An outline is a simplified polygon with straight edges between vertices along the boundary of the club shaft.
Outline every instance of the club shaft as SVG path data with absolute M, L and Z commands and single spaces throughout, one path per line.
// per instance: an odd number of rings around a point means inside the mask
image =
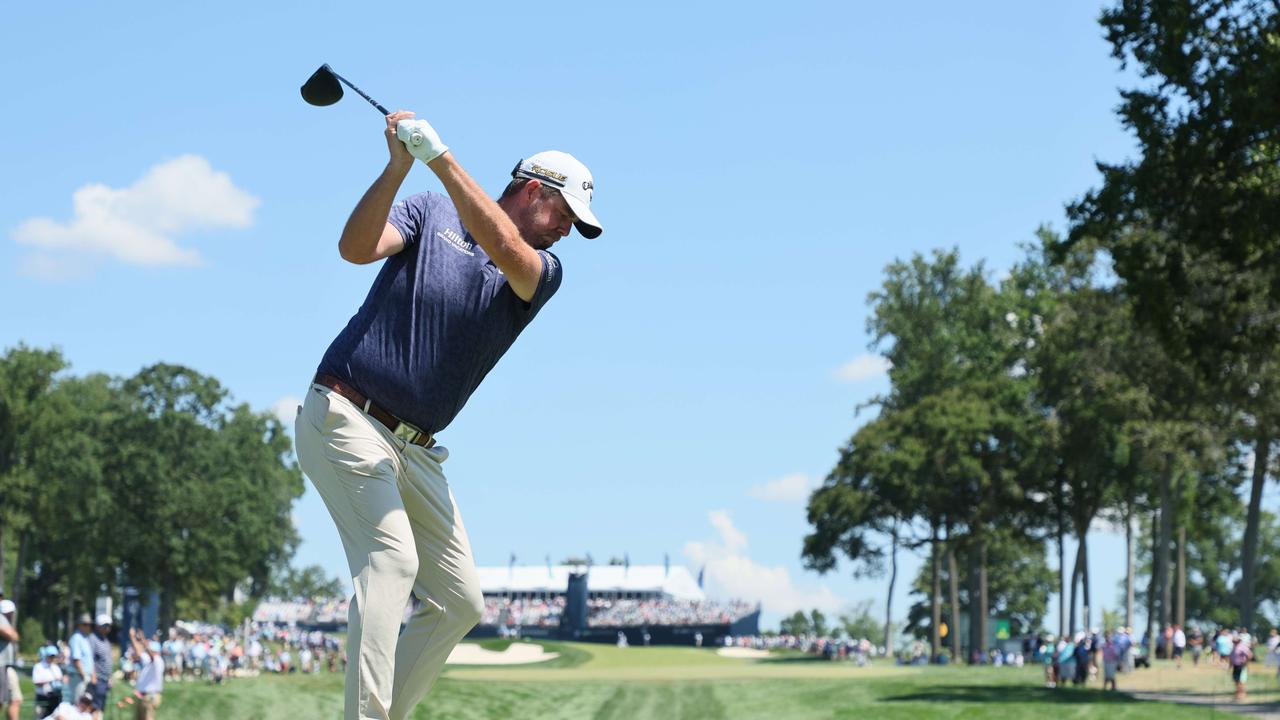
M 332 73 L 336 78 L 358 94 L 379 110 L 382 115 L 388 115 L 391 113 L 384 107 L 359 88 L 343 77 L 335 72 Z

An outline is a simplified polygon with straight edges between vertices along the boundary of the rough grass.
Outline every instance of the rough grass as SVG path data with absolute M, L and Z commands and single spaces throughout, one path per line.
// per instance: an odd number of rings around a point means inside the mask
M 1172 720 L 1220 716 L 1221 709 L 1136 700 L 1124 693 L 1103 693 L 1096 688 L 1049 690 L 1040 686 L 1040 668 L 1000 668 L 898 667 L 880 663 L 859 669 L 850 663 L 729 659 L 717 656 L 713 650 L 686 648 L 619 648 L 599 645 L 544 643 L 548 651 L 562 654 L 555 660 L 530 666 L 451 667 L 413 716 L 418 720 L 452 718 L 477 720 L 499 718 L 680 719 L 763 718 L 768 720 L 846 718 L 1106 718 L 1110 720 Z M 336 718 L 341 716 L 342 676 L 323 673 L 309 676 L 241 678 L 219 687 L 196 683 L 169 684 L 159 716 L 189 720 L 240 718 Z M 1121 685 L 1168 693 L 1211 694 L 1230 689 L 1219 669 L 1174 670 L 1161 662 L 1156 669 L 1121 677 Z M 1280 688 L 1270 671 L 1257 666 L 1250 683 L 1252 699 L 1280 699 Z M 132 718 L 132 708 L 107 714 L 108 720 Z

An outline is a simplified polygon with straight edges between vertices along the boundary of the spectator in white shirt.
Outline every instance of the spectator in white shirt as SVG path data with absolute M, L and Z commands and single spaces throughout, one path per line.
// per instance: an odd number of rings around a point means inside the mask
M 63 673 L 59 664 L 60 658 L 60 650 L 56 647 L 51 645 L 40 648 L 39 652 L 40 660 L 33 666 L 32 679 L 36 692 L 35 700 L 37 715 L 43 717 L 62 702 L 63 686 Z
M 64 702 L 58 706 L 48 720 L 90 720 L 93 716 L 93 694 L 86 692 L 80 696 L 75 704 Z
M 135 690 L 143 696 L 135 706 L 135 717 L 139 720 L 155 720 L 156 710 L 160 704 L 164 681 L 164 664 L 161 645 L 154 641 L 148 643 L 140 629 L 133 627 L 130 631 L 130 640 L 136 658 L 141 667 L 139 671 Z

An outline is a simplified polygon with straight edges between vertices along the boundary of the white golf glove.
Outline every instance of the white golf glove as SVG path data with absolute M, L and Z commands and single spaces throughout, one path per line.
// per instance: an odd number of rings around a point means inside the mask
M 427 121 L 419 119 L 398 120 L 397 127 L 397 137 L 403 142 L 410 153 L 426 164 L 448 150 L 447 146 L 442 142 L 438 134 Z

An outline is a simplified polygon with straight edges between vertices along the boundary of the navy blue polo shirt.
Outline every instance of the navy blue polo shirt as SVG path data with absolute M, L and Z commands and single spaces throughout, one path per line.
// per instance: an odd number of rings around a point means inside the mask
M 527 304 L 516 295 L 499 269 L 463 227 L 457 211 L 447 196 L 423 192 L 394 204 L 389 219 L 407 243 L 399 253 L 386 258 L 363 304 L 328 348 L 317 370 L 344 380 L 391 413 L 433 435 L 446 427 L 509 347 L 560 286 L 562 277 L 559 259 L 548 251 L 540 251 L 543 272 L 534 296 Z

